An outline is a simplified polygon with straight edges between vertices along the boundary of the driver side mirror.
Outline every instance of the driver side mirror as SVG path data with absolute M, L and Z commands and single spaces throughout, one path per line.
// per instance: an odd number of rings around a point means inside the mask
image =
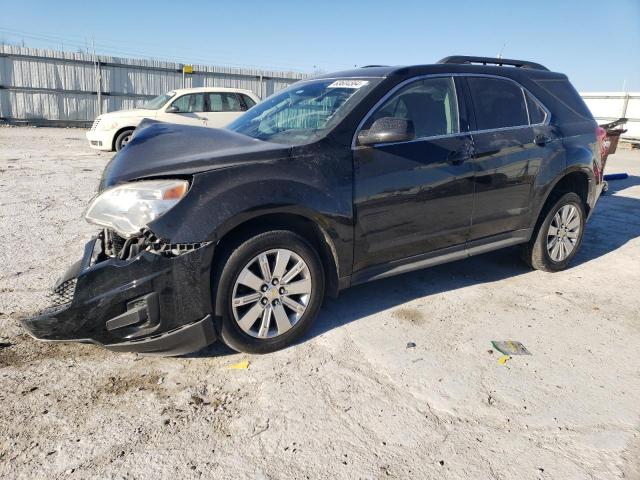
M 180 112 L 180 110 L 177 106 L 173 105 L 169 107 L 165 110 L 166 112 L 167 113 L 176 113 Z
M 381 143 L 401 142 L 415 139 L 415 132 L 413 122 L 409 119 L 390 117 L 384 117 L 374 121 L 369 130 L 361 130 L 358 134 L 358 144 L 363 146 Z

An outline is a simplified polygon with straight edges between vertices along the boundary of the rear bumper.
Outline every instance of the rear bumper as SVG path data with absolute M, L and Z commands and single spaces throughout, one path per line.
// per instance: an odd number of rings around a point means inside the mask
M 111 151 L 112 149 L 114 132 L 112 131 L 90 130 L 86 132 L 86 136 L 89 141 L 90 147 L 95 149 L 107 151 Z
M 600 181 L 599 183 L 594 183 L 592 188 L 589 193 L 587 201 L 589 208 L 588 214 L 586 220 L 589 221 L 593 213 L 597 203 L 603 191 L 604 187 L 604 181 Z
M 145 251 L 128 260 L 104 258 L 101 240 L 95 239 L 86 245 L 82 259 L 71 267 L 56 283 L 54 305 L 29 318 L 22 319 L 22 324 L 35 337 L 42 340 L 91 342 L 116 351 L 127 351 L 159 355 L 177 355 L 192 352 L 214 342 L 216 337 L 211 316 L 210 266 L 213 255 L 213 245 L 206 245 L 174 257 L 165 256 Z

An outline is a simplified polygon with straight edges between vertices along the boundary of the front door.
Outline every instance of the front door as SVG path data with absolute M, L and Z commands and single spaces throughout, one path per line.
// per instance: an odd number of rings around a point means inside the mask
M 455 246 L 463 247 L 469 233 L 473 202 L 473 166 L 469 159 L 472 153 L 472 141 L 469 134 L 460 132 L 456 87 L 452 77 L 418 79 L 403 86 L 377 109 L 365 122 L 362 128 L 367 129 L 376 119 L 386 117 L 404 118 L 413 122 L 416 138 L 412 141 L 355 147 L 354 152 L 354 204 L 356 220 L 356 243 L 354 255 L 354 272 L 367 267 Z
M 159 112 L 157 119 L 164 122 L 200 126 L 206 126 L 205 97 L 204 93 L 184 94 L 177 98 L 165 109 Z M 175 111 L 166 111 L 172 107 L 178 110 Z

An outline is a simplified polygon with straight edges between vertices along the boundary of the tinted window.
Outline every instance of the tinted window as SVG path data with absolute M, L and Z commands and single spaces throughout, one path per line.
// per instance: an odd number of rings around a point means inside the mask
M 367 130 L 376 119 L 387 117 L 402 118 L 412 121 L 415 129 L 416 138 L 458 133 L 458 121 L 454 82 L 452 78 L 433 78 L 413 82 L 401 89 L 383 104 L 368 120 L 363 128 Z
M 217 92 L 213 93 L 209 93 L 209 112 L 238 112 L 242 111 L 240 101 L 236 94 L 231 92 Z
M 191 94 L 180 97 L 173 102 L 171 106 L 176 106 L 179 110 L 179 112 L 183 113 L 204 112 L 204 94 Z
M 247 95 L 243 94 L 241 94 L 241 96 L 247 108 L 248 109 L 253 107 L 256 103 L 252 98 Z
M 568 80 L 554 79 L 550 80 L 537 80 L 536 83 L 552 95 L 567 109 L 573 113 L 585 119 L 592 120 L 593 118 L 588 108 L 578 93 Z M 554 115 L 556 114 L 555 106 L 547 104 L 547 107 L 552 108 Z M 547 103 L 546 99 L 542 100 Z
M 481 130 L 528 125 L 529 123 L 522 89 L 516 84 L 509 81 L 491 78 L 472 77 L 468 79 L 474 106 L 477 128 Z
M 530 123 L 533 125 L 537 124 L 544 123 L 546 117 L 546 113 L 539 103 L 528 93 L 525 93 L 526 97 L 527 105 L 529 113 Z

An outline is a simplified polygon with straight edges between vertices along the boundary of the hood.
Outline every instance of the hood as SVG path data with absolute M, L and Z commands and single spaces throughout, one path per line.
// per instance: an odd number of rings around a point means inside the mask
M 112 119 L 126 117 L 151 117 L 156 116 L 157 110 L 149 109 L 132 109 L 128 110 L 119 110 L 105 113 L 100 115 L 101 120 L 104 119 Z
M 257 161 L 265 161 L 290 156 L 291 146 L 262 141 L 227 130 L 165 123 L 145 119 L 126 147 L 116 154 L 106 166 L 100 184 L 99 190 L 124 182 L 144 178 L 182 176 Z

